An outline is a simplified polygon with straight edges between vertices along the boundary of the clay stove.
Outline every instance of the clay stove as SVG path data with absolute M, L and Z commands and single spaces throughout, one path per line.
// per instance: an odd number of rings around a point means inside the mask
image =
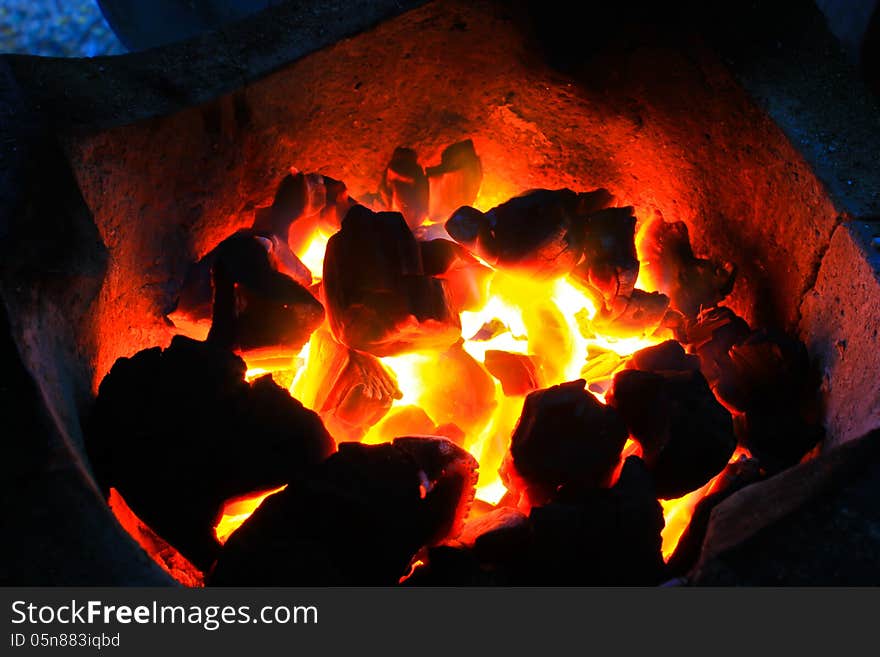
M 695 38 L 628 49 L 606 48 L 576 72 L 563 73 L 548 66 L 518 11 L 502 3 L 460 3 L 450 0 L 415 8 L 348 39 L 317 38 L 323 48 L 307 55 L 249 54 L 254 79 L 222 78 L 223 83 L 204 87 L 205 71 L 155 72 L 165 51 L 128 56 L 116 62 L 56 63 L 81 78 L 84 89 L 100 89 L 117 101 L 109 110 L 103 99 L 75 98 L 70 116 L 52 118 L 58 139 L 46 136 L 39 121 L 21 123 L 24 152 L 46 155 L 47 168 L 21 168 L 28 184 L 13 206 L 18 215 L 9 233 L 15 246 L 2 280 L 11 340 L 20 356 L 17 383 L 36 411 L 26 432 L 48 436 L 48 450 L 21 447 L 15 476 L 30 501 L 12 513 L 12 522 L 44 552 L 35 576 L 31 550 L 13 551 L 8 563 L 23 581 L 144 583 L 169 582 L 153 557 L 186 584 L 200 581 L 165 543 L 146 544 L 151 559 L 131 540 L 156 541 L 151 531 L 140 535 L 123 502 L 107 504 L 84 453 L 81 420 L 89 414 L 100 382 L 118 359 L 170 341 L 182 328 L 171 320 L 190 268 L 236 230 L 252 227 L 256 211 L 271 206 L 278 186 L 293 167 L 344 182 L 352 199 L 370 199 L 377 191 L 395 146 L 410 147 L 424 164 L 439 163 L 447 146 L 470 139 L 481 163 L 482 177 L 474 206 L 486 211 L 529 189 L 607 190 L 645 226 L 657 220 L 687 225 L 695 253 L 738 265 L 735 284 L 723 303 L 752 326 L 784 331 L 802 338 L 824 377 L 824 450 L 858 438 L 877 426 L 877 389 L 872 377 L 877 332 L 858 320 L 876 311 L 876 274 L 863 248 L 865 226 L 841 213 L 802 155 L 704 43 Z M 52 75 L 26 59 L 11 59 L 7 74 L 9 88 L 22 107 L 34 106 L 36 93 L 12 79 Z M 761 489 L 780 477 L 824 481 L 821 467 L 807 463 L 745 488 L 712 516 L 720 526 L 726 508 Z M 155 75 L 151 98 L 134 98 L 129 67 Z M 322 18 L 340 38 L 354 31 L 330 6 Z M 255 43 L 255 26 L 266 14 L 231 30 L 242 43 Z M 698 564 L 699 540 L 689 566 L 704 564 L 722 549 L 707 542 Z M 33 194 L 40 180 L 52 181 L 52 195 Z M 740 532 L 747 538 L 763 526 L 759 523 Z M 450 569 L 449 554 L 434 555 Z M 689 514 L 707 491 L 689 503 Z

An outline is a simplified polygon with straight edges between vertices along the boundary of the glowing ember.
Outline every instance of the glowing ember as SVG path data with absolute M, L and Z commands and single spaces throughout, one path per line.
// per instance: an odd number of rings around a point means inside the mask
M 482 282 L 485 302 L 479 309 L 461 312 L 462 344 L 444 352 L 422 351 L 378 359 L 394 378 L 401 394 L 394 399 L 386 419 L 364 429 L 362 442 L 379 443 L 393 439 L 403 427 L 418 427 L 417 433 L 436 433 L 450 437 L 471 452 L 480 462 L 476 498 L 495 505 L 507 494 L 499 472 L 523 406 L 524 394 L 505 394 L 502 383 L 484 369 L 488 352 L 506 357 L 508 363 L 526 363 L 530 369 L 526 384 L 542 388 L 583 378 L 589 390 L 602 401 L 613 376 L 634 352 L 669 338 L 669 330 L 648 328 L 644 335 L 617 335 L 605 324 L 597 329 L 598 302 L 567 276 L 544 280 L 496 269 Z M 268 374 L 289 387 L 291 394 L 308 406 L 322 384 L 316 379 L 319 368 L 308 368 L 310 350 L 317 337 L 316 332 L 295 358 L 281 361 L 256 354 L 243 354 L 248 364 L 247 381 Z M 689 522 L 697 503 L 715 487 L 718 477 L 680 499 L 661 501 L 667 525 L 662 533 L 664 558 L 669 558 Z M 311 270 L 313 283 L 320 283 L 329 235 L 326 227 L 310 224 L 292 245 L 299 259 Z M 275 489 L 228 501 L 215 530 L 218 541 L 223 543 Z M 510 197 L 514 190 L 499 187 L 492 193 L 484 185 L 476 204 L 482 211 Z M 629 439 L 620 460 L 641 452 L 638 444 Z M 646 233 L 640 229 L 636 242 L 639 253 L 643 250 Z M 435 232 L 445 238 L 449 237 L 439 224 Z M 642 280 L 649 290 L 654 281 Z M 325 319 L 324 336 L 330 330 Z
M 214 528 L 215 536 L 220 543 L 224 544 L 231 534 L 247 520 L 267 497 L 286 488 L 287 485 L 229 500 L 224 504 L 220 519 Z

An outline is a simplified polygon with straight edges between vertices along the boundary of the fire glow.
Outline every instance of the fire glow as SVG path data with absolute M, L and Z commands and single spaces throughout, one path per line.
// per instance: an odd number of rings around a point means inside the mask
M 538 281 L 495 269 L 487 282 L 486 302 L 479 310 L 460 313 L 464 350 L 481 365 L 490 349 L 531 356 L 541 366 L 538 374 L 541 388 L 583 378 L 589 391 L 603 402 L 614 373 L 623 369 L 630 354 L 669 339 L 672 333 L 662 328 L 647 336 L 618 336 L 591 326 L 597 312 L 595 301 L 564 277 Z M 498 473 L 522 410 L 524 396 L 506 396 L 497 378 L 491 407 L 467 431 L 462 444 L 480 463 L 476 498 L 492 505 L 497 505 L 508 492 Z M 438 381 L 438 353 L 423 351 L 379 358 L 383 366 L 394 376 L 402 395 L 393 402 L 389 416 L 402 409 L 417 407 L 455 417 L 456 405 L 468 404 L 471 391 L 466 381 Z M 721 473 L 700 488 L 680 498 L 661 502 L 666 525 L 662 533 L 664 558 L 670 558 L 699 501 L 712 490 Z M 248 362 L 248 380 L 270 373 L 278 381 L 291 382 L 289 389 L 294 399 L 307 400 L 309 387 L 317 385 L 306 371 L 317 331 L 288 367 L 271 369 Z M 251 515 L 267 496 L 281 489 L 271 490 L 228 501 L 214 531 L 221 544 Z M 315 227 L 309 237 L 298 239 L 297 257 L 312 271 L 313 283 L 320 283 L 324 254 L 330 234 Z M 589 353 L 614 353 L 620 358 L 615 367 L 593 368 Z M 365 443 L 382 443 L 395 437 L 384 432 L 381 420 L 362 437 Z M 491 324 L 504 328 L 488 339 L 475 339 L 482 329 Z M 630 440 L 620 460 L 639 452 L 638 445 Z M 641 260 L 644 231 L 640 230 L 637 241 Z M 480 200 L 497 197 L 481 189 Z

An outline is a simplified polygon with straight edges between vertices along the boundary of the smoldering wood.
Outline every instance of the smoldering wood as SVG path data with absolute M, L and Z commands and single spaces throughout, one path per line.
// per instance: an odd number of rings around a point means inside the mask
M 554 278 L 570 273 L 582 257 L 587 219 L 605 204 L 612 202 L 612 196 L 602 189 L 585 193 L 576 193 L 568 189 L 553 190 L 539 189 L 515 197 L 485 213 L 469 207 L 459 208 L 445 224 L 447 231 L 454 239 L 491 265 L 542 279 Z
M 370 428 L 382 419 L 390 409 L 394 401 L 403 397 L 394 375 L 375 357 L 369 354 L 355 351 L 338 343 L 327 330 L 319 329 L 311 338 L 308 362 L 304 377 L 308 382 L 300 392 L 302 402 L 318 412 L 331 434 L 338 440 L 360 440 Z
M 436 221 L 446 221 L 455 210 L 463 206 L 471 206 L 476 199 L 482 182 L 483 172 L 481 160 L 477 154 L 472 140 L 468 139 L 448 146 L 441 154 L 441 161 L 439 165 L 425 169 L 430 190 L 429 211 L 430 218 Z
M 531 527 L 527 516 L 519 510 L 509 507 L 498 507 L 482 515 L 467 521 L 458 537 L 458 542 L 473 549 L 475 554 L 480 561 L 486 563 L 504 561 L 515 556 L 517 552 L 526 550 L 531 538 Z
M 628 435 L 626 425 L 615 409 L 600 402 L 584 389 L 585 381 L 577 380 L 533 392 L 526 396 L 521 416 L 511 438 L 509 453 L 513 471 L 502 471 L 509 489 L 524 485 L 524 493 L 532 504 L 542 504 L 554 499 L 557 489 L 565 485 L 600 488 L 609 485 Z
M 648 225 L 645 238 L 642 242 L 647 269 L 659 288 L 670 297 L 672 307 L 689 317 L 696 317 L 700 310 L 714 306 L 724 299 L 732 291 L 737 269 L 734 263 L 712 258 L 697 258 L 692 250 L 687 225 L 683 222 L 667 222 L 659 216 Z
M 354 349 L 378 356 L 394 355 L 411 351 L 447 348 L 461 338 L 459 316 L 453 310 L 443 281 L 424 274 L 420 248 L 400 213 L 385 212 L 375 213 L 362 206 L 355 206 L 346 215 L 340 231 L 329 239 L 325 253 L 323 277 L 323 291 L 327 307 L 329 324 L 337 340 Z
M 551 585 L 655 585 L 665 579 L 666 571 L 661 552 L 661 531 L 664 525 L 662 509 L 656 498 L 651 476 L 640 459 L 632 456 L 626 459 L 617 482 L 610 488 L 563 488 L 553 503 L 532 508 L 529 516 L 533 537 L 526 571 L 517 573 L 516 579 L 524 583 Z
M 606 399 L 625 421 L 630 434 L 641 445 L 645 461 L 654 479 L 658 496 L 664 499 L 676 498 L 705 484 L 725 467 L 737 445 L 731 415 L 716 399 L 702 374 L 695 370 L 675 371 L 664 370 L 655 372 L 632 369 L 626 369 L 615 374 L 612 387 Z
M 281 492 L 269 497 L 227 541 L 207 582 L 213 585 L 395 585 L 406 572 L 413 557 L 424 545 L 435 544 L 457 530 L 473 496 L 477 465 L 473 457 L 445 439 L 409 438 L 379 445 L 342 443 L 337 452 Z
M 417 153 L 410 148 L 398 147 L 394 151 L 390 161 L 383 174 L 380 186 L 380 195 L 387 210 L 401 213 L 412 230 L 419 226 L 427 219 L 429 200 L 429 183 L 424 170 L 419 162 Z
M 487 350 L 485 353 L 484 364 L 489 373 L 501 382 L 503 393 L 507 396 L 515 396 L 524 395 L 541 387 L 541 378 L 539 374 L 539 368 L 535 362 L 535 357 L 529 355 L 513 353 L 500 350 Z
M 212 528 L 225 499 L 286 484 L 305 469 L 331 454 L 335 444 L 316 414 L 307 409 L 266 376 L 249 385 L 244 379 L 246 365 L 240 357 L 214 345 L 176 336 L 166 350 L 155 348 L 142 351 L 130 358 L 120 358 L 101 383 L 93 412 L 86 424 L 86 449 L 104 493 L 114 486 L 140 518 L 202 570 L 210 565 L 219 547 Z
M 493 272 L 456 243 L 446 239 L 433 239 L 434 240 L 420 242 L 424 271 L 426 275 L 443 280 L 451 305 L 457 312 L 468 311 L 476 311 L 483 307 L 488 300 L 488 285 Z

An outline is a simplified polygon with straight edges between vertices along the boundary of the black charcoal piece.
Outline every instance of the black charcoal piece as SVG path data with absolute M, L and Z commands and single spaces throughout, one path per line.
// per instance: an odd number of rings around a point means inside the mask
M 590 216 L 586 224 L 584 238 L 583 259 L 572 272 L 572 277 L 580 284 L 589 286 L 594 289 L 601 295 L 606 309 L 612 317 L 618 316 L 626 304 L 622 300 L 631 298 L 639 272 L 639 261 L 636 253 L 635 240 L 635 229 L 637 220 L 632 207 L 606 208 Z
M 419 163 L 417 153 L 409 148 L 397 147 L 383 175 L 380 187 L 380 194 L 387 210 L 402 213 L 410 228 L 415 228 L 424 222 L 428 215 L 429 192 L 428 180 L 422 167 Z
M 476 199 L 483 177 L 482 165 L 472 141 L 468 139 L 448 146 L 441 154 L 441 164 L 425 169 L 430 189 L 430 218 L 435 221 L 446 221 L 457 208 L 472 205 Z
M 244 378 L 246 367 L 242 358 L 216 346 L 177 336 L 168 348 L 143 350 L 131 358 L 120 358 L 101 383 L 93 411 L 86 425 L 86 448 L 97 479 L 105 493 L 115 487 L 138 517 L 200 568 L 208 568 L 219 547 L 212 528 L 225 500 L 282 485 L 332 452 L 335 444 L 316 414 L 307 409 L 266 376 L 248 385 Z
M 529 562 L 529 572 L 518 574 L 526 583 L 548 585 L 656 585 L 665 579 L 665 568 L 661 552 L 661 531 L 664 525 L 662 509 L 655 496 L 651 477 L 638 457 L 628 457 L 618 480 L 611 489 L 593 489 L 561 490 L 557 501 L 531 510 L 530 517 L 533 539 Z
M 446 223 L 446 229 L 453 238 L 492 266 L 539 278 L 552 278 L 568 274 L 580 260 L 583 252 L 586 227 L 590 216 L 612 202 L 612 196 L 605 190 L 579 194 L 567 189 L 554 190 L 539 189 L 517 196 L 483 214 L 472 208 L 460 208 Z
M 424 274 L 420 248 L 400 213 L 385 212 L 375 213 L 361 206 L 354 206 L 345 217 L 340 231 L 330 238 L 326 248 L 323 275 L 323 288 L 330 328 L 337 340 L 351 348 L 378 356 L 394 355 L 410 351 L 447 348 L 461 338 L 459 316 L 452 308 L 445 282 Z
M 631 435 L 641 445 L 645 461 L 655 481 L 657 495 L 664 499 L 676 498 L 705 484 L 726 466 L 737 445 L 731 415 L 716 399 L 702 374 L 694 370 L 653 372 L 633 369 L 626 369 L 615 374 L 612 387 L 606 398 L 607 402 L 621 414 Z
M 573 485 L 587 487 L 603 487 L 609 485 L 627 438 L 627 430 L 623 420 L 614 409 L 603 404 L 585 389 L 583 380 L 577 380 L 530 393 L 525 399 L 522 414 L 512 436 L 510 450 L 514 472 L 507 472 L 508 487 L 516 487 L 515 480 L 520 477 L 526 495 L 532 504 L 542 504 L 553 499 L 558 488 L 564 485 Z
M 444 239 L 435 239 L 420 243 L 425 275 L 443 280 L 451 305 L 456 312 L 480 310 L 488 300 L 488 285 L 493 272 L 471 255 L 460 244 Z
M 238 530 L 230 536 L 207 583 L 214 585 L 256 585 L 291 586 L 340 584 L 394 586 L 408 571 L 411 560 L 423 546 L 436 544 L 448 535 L 458 533 L 473 496 L 477 463 L 468 453 L 445 439 L 405 438 L 390 443 L 369 446 L 357 443 L 341 443 L 338 452 L 281 492 L 269 497 Z
M 643 243 L 645 266 L 660 290 L 669 296 L 672 307 L 689 317 L 696 317 L 701 310 L 715 306 L 732 291 L 737 267 L 732 263 L 716 259 L 697 258 L 692 249 L 686 224 L 682 222 L 667 222 L 658 217 L 648 225 Z

